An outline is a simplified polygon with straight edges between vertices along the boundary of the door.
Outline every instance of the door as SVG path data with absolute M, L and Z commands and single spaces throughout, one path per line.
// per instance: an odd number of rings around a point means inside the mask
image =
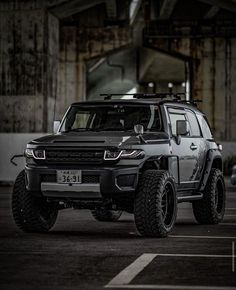
M 191 188 L 195 188 L 199 183 L 201 174 L 201 167 L 203 156 L 201 156 L 203 151 L 202 144 L 202 138 L 200 128 L 195 114 L 193 111 L 184 109 L 176 108 L 170 108 L 169 106 L 168 111 L 170 122 L 170 126 L 172 135 L 171 142 L 171 146 L 172 154 L 179 156 L 179 171 L 181 187 L 187 189 Z M 186 136 L 181 136 L 180 143 L 177 142 L 176 125 L 176 120 L 186 120 L 189 124 L 189 132 Z M 177 167 L 177 160 L 175 165 Z

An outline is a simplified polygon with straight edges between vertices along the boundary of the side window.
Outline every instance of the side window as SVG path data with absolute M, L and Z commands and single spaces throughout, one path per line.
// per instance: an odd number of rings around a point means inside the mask
M 191 137 L 200 137 L 201 135 L 201 133 L 197 119 L 195 115 L 192 111 L 187 110 L 187 117 L 189 121 L 191 132 Z
M 213 136 L 210 128 L 207 121 L 206 117 L 202 115 L 197 115 L 198 120 L 200 124 L 201 129 L 203 134 L 203 137 L 207 139 L 213 139 Z
M 183 110 L 171 109 L 170 108 L 168 109 L 171 125 L 171 130 L 173 135 L 176 135 L 176 121 L 179 120 L 186 120 L 185 113 Z

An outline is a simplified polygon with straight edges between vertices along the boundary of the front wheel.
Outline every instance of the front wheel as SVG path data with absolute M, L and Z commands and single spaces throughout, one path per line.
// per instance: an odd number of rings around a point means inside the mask
M 203 193 L 203 199 L 199 200 L 193 202 L 193 212 L 196 219 L 198 223 L 203 224 L 216 224 L 222 221 L 224 216 L 225 208 L 225 188 L 224 179 L 221 171 L 213 168 L 210 173 L 206 186 Z
M 177 203 L 175 186 L 173 180 L 167 171 L 161 170 L 146 170 L 140 179 L 138 189 L 135 200 L 134 211 L 135 224 L 139 232 L 142 236 L 165 237 L 171 232 L 174 226 L 176 220 L 177 208 Z
M 57 217 L 58 211 L 58 207 L 56 202 L 49 203 L 43 198 L 34 197 L 26 188 L 25 179 L 25 171 L 21 171 L 17 177 L 14 185 L 12 197 L 12 209 L 13 217 L 17 226 L 22 230 L 26 232 L 47 232 L 55 223 Z

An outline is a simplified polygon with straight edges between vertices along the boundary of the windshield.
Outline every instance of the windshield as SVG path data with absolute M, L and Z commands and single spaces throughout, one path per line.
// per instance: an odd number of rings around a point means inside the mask
M 135 125 L 139 124 L 144 126 L 144 131 L 161 131 L 161 124 L 159 111 L 159 107 L 155 105 L 130 105 L 117 104 L 113 105 L 100 106 L 102 105 L 95 106 L 93 105 L 87 106 L 78 106 L 76 105 L 71 107 L 64 120 L 60 130 L 61 132 L 78 131 L 125 131 L 134 130 Z

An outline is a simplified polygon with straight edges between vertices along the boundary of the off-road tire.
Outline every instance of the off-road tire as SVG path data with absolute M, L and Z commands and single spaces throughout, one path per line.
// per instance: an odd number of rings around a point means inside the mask
M 198 223 L 203 224 L 216 224 L 222 221 L 224 216 L 225 208 L 225 188 L 224 179 L 221 171 L 218 169 L 212 168 L 206 186 L 203 193 L 203 199 L 199 200 L 193 202 L 193 212 L 196 219 Z
M 122 211 L 118 211 L 110 210 L 103 208 L 98 208 L 96 209 L 91 211 L 92 215 L 97 221 L 110 222 L 114 222 L 118 220 L 121 216 L 122 215 Z
M 26 190 L 25 177 L 25 172 L 21 171 L 17 177 L 13 188 L 12 199 L 12 209 L 13 217 L 17 226 L 22 230 L 26 232 L 47 232 L 55 223 L 58 214 L 57 203 L 48 203 L 45 199 L 38 197 L 34 197 L 30 192 Z
M 142 236 L 159 237 L 166 237 L 172 230 L 176 221 L 177 207 L 176 191 L 174 182 L 170 175 L 167 171 L 161 170 L 146 170 L 142 175 L 140 179 L 134 205 L 134 213 L 135 223 L 138 231 Z M 167 204 L 167 207 L 164 205 Z

